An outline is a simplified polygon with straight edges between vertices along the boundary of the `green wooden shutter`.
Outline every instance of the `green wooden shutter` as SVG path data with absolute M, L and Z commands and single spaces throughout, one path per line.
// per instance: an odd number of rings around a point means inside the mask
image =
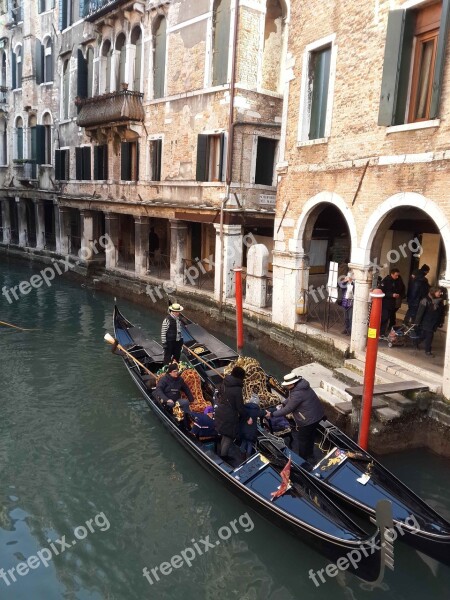
M 126 181 L 130 181 L 130 159 L 129 144 L 126 142 L 121 142 L 121 180 Z
M 102 179 L 107 180 L 108 178 L 108 148 L 107 144 L 106 144 L 102 146 L 102 165 L 103 165 L 101 173 L 102 177 Z
M 15 52 L 11 52 L 11 64 L 12 84 L 12 89 L 16 89 L 17 85 L 16 74 L 17 67 L 16 69 L 17 62 L 16 61 L 16 56 Z
M 441 90 L 444 71 L 444 66 L 449 25 L 450 4 L 450 0 L 442 0 L 441 20 L 438 41 L 434 75 L 432 89 L 432 94 L 430 108 L 430 119 L 436 119 L 439 115 L 439 109 Z
M 166 20 L 163 16 L 160 21 L 155 34 L 154 49 L 154 98 L 161 98 L 164 96 L 165 86 L 166 55 L 166 43 L 167 25 Z
M 223 181 L 224 171 L 224 161 L 225 139 L 225 134 L 221 132 L 220 137 L 220 153 L 219 174 L 219 181 Z
M 45 125 L 38 125 L 35 127 L 36 135 L 36 152 L 35 154 L 36 164 L 46 164 L 46 156 L 45 137 L 46 139 L 45 130 Z
M 83 173 L 83 179 L 86 180 L 91 180 L 91 149 L 88 145 L 82 148 Z
M 63 152 L 63 162 L 62 160 L 63 166 L 63 171 L 64 169 L 63 175 L 65 180 L 69 180 L 70 178 L 70 154 L 69 149 L 61 151 Z
M 416 18 L 416 12 L 407 9 L 404 19 L 403 33 L 400 53 L 401 53 L 400 59 L 398 80 L 397 85 L 393 124 L 404 124 L 406 121 L 406 112 L 411 74 L 411 64 L 414 39 L 414 33 Z
M 160 181 L 161 177 L 161 162 L 162 142 L 161 138 L 156 140 L 152 141 L 152 181 Z
M 309 136 L 309 140 L 323 138 L 325 134 L 326 112 L 327 110 L 331 55 L 331 47 L 328 47 L 311 54 L 311 67 L 313 79 L 313 86 L 311 104 Z
M 77 96 L 81 98 L 87 98 L 88 78 L 88 73 L 87 62 L 84 57 L 81 49 L 78 49 L 77 54 Z
M 213 28 L 214 26 L 213 41 L 213 73 L 212 82 L 213 86 L 227 83 L 228 75 L 229 41 L 231 26 L 230 19 L 231 15 L 230 0 L 218 0 L 215 4 L 214 19 Z
M 94 166 L 94 172 L 93 176 L 94 180 L 98 180 L 101 179 L 100 174 L 100 168 L 101 150 L 102 146 L 94 146 L 94 150 L 93 155 L 94 163 L 93 168 Z
M 76 180 L 80 180 L 79 181 L 83 179 L 83 149 L 80 147 L 76 147 L 75 150 L 76 172 Z
M 137 142 L 133 142 L 135 143 L 136 151 L 136 175 L 135 180 L 138 181 L 139 179 L 139 143 Z
M 35 79 L 37 84 L 41 84 L 43 81 L 43 60 L 42 62 L 43 54 L 43 47 L 39 39 L 35 38 Z
M 23 128 L 21 128 L 23 127 L 17 128 L 17 159 L 23 159 Z
M 200 134 L 198 135 L 197 154 L 196 179 L 198 181 L 208 181 L 208 169 L 209 147 L 209 135 Z
M 55 150 L 55 178 L 56 180 L 60 180 L 62 179 L 61 174 L 61 151 L 59 150 Z
M 394 123 L 395 119 L 397 96 L 397 88 L 400 74 L 403 40 L 403 36 L 407 11 L 403 10 L 394 10 L 389 13 L 386 39 L 383 70 L 380 101 L 378 120 L 378 125 L 390 126 Z

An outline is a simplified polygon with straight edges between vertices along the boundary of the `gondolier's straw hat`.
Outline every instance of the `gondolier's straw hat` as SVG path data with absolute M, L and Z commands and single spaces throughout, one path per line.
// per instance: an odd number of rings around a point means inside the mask
M 174 312 L 180 312 L 184 310 L 183 306 L 177 303 L 174 303 L 169 306 L 169 311 Z
M 298 375 L 294 373 L 290 373 L 286 375 L 285 375 L 283 379 L 282 386 L 287 386 L 296 384 L 298 382 L 303 379 L 301 375 Z

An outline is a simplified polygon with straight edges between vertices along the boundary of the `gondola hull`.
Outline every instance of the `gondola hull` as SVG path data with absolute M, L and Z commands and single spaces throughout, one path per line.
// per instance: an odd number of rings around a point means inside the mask
M 326 455 L 311 469 L 303 458 L 296 456 L 296 462 L 301 469 L 307 466 L 308 470 L 315 478 L 320 488 L 337 501 L 340 506 L 350 507 L 357 512 L 370 519 L 374 519 L 377 503 L 384 498 L 392 503 L 394 522 L 399 532 L 398 539 L 444 564 L 450 565 L 450 523 L 440 515 L 367 452 L 360 447 L 340 430 L 325 419 L 318 427 L 323 442 L 328 443 L 329 458 L 335 459 L 333 452 L 343 452 L 341 461 L 336 465 L 334 460 L 329 461 L 333 465 L 328 469 Z M 210 359 L 211 366 L 229 364 L 237 358 L 237 354 L 231 349 L 184 316 L 184 334 L 191 349 L 199 345 L 207 349 L 212 338 L 219 351 L 217 359 Z M 204 381 L 205 387 L 210 390 L 220 383 L 222 377 L 194 358 L 192 362 Z M 286 448 L 284 452 L 285 458 L 293 453 Z M 260 429 L 261 436 L 265 436 L 264 431 Z M 350 458 L 353 453 L 357 458 Z M 267 375 L 268 382 L 272 379 Z
M 312 477 L 295 468 L 291 475 L 292 489 L 272 502 L 271 493 L 275 491 L 281 482 L 279 471 L 263 454 L 258 453 L 237 467 L 231 466 L 184 428 L 162 404 L 152 389 L 147 388 L 142 369 L 130 359 L 124 357 L 125 364 L 133 380 L 141 392 L 147 404 L 171 433 L 196 460 L 243 500 L 271 522 L 275 523 L 317 550 L 333 563 L 351 553 L 359 552 L 361 559 L 356 566 L 349 566 L 348 570 L 366 581 L 372 582 L 378 579 L 384 568 L 386 544 L 381 545 L 381 536 L 379 528 L 373 535 L 368 535 L 338 508 L 320 489 Z M 133 327 L 116 308 L 114 316 L 115 336 L 121 345 L 139 354 L 139 360 L 144 361 L 147 367 L 154 372 L 162 366 L 162 348 L 152 340 L 153 355 L 142 346 L 134 344 L 134 338 L 142 340 Z

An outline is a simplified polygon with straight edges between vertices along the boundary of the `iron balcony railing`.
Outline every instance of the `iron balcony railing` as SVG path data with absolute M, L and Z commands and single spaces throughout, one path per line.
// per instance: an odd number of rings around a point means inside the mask
M 120 122 L 137 121 L 144 121 L 144 111 L 142 102 L 143 94 L 138 92 L 123 90 L 88 98 L 83 99 L 77 98 L 76 103 L 79 108 L 79 112 L 77 118 L 77 125 L 81 127 L 92 127 Z
M 84 5 L 83 13 L 83 17 L 88 20 L 97 18 L 108 12 L 113 9 L 117 6 L 124 4 L 124 0 L 85 0 Z
M 6 104 L 8 99 L 8 94 L 9 88 L 5 86 L 0 86 L 0 104 Z

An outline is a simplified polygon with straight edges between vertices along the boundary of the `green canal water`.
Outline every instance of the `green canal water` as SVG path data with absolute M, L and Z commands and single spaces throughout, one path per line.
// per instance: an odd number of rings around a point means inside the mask
M 112 330 L 113 297 L 58 277 L 51 286 L 34 290 L 11 305 L 1 295 L 0 320 L 37 330 L 26 332 L 0 328 L 0 567 L 6 575 L 0 578 L 1 600 L 91 600 L 202 599 L 289 600 L 300 599 L 401 600 L 446 599 L 450 597 L 450 569 L 419 556 L 411 548 L 396 544 L 396 572 L 388 572 L 381 589 L 367 591 L 356 578 L 332 579 L 316 588 L 307 574 L 324 567 L 328 561 L 257 514 L 228 491 L 189 456 L 151 414 L 122 365 L 102 340 L 105 332 Z M 429 453 L 417 451 L 386 457 L 383 462 L 444 515 L 450 519 L 449 462 Z M 150 584 L 143 576 L 144 566 L 150 570 L 197 543 L 209 535 L 214 547 L 173 571 Z M 0 287 L 19 285 L 40 269 L 4 259 L 0 264 Z M 118 303 L 128 318 L 157 336 L 162 316 L 122 300 Z M 284 368 L 261 355 L 264 364 L 278 375 Z M 32 556 L 44 558 L 30 562 L 33 568 L 18 566 Z M 229 524 L 237 519 L 235 532 Z

